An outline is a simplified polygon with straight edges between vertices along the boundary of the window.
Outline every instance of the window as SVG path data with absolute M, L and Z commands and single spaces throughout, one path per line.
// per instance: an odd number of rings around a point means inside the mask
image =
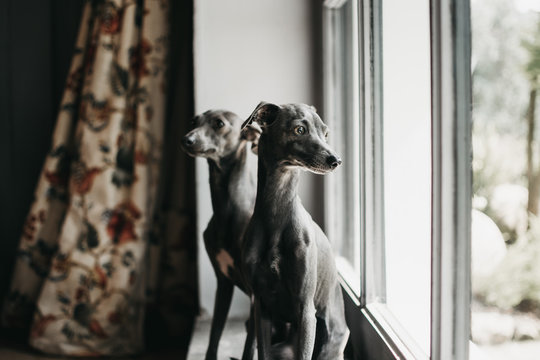
M 358 10 L 356 2 L 349 1 L 340 3 L 337 11 L 326 11 L 324 21 L 328 29 L 325 41 L 328 46 L 325 50 L 325 83 L 327 88 L 325 97 L 326 121 L 330 129 L 330 137 L 334 139 L 332 144 L 337 153 L 346 160 L 325 183 L 325 204 L 330 211 L 326 211 L 326 230 L 330 239 L 335 239 L 335 250 L 338 255 L 337 262 L 341 274 L 346 280 L 347 288 L 355 298 L 360 296 L 361 250 L 360 230 L 361 218 L 359 201 L 342 201 L 347 198 L 351 200 L 360 198 L 360 113 L 358 40 Z
M 382 107 L 383 189 L 383 225 L 385 248 L 386 304 L 391 312 L 412 337 L 424 354 L 429 354 L 431 238 L 431 107 L 429 15 L 429 4 L 428 0 L 409 2 L 394 0 L 385 0 L 382 4 Z
M 469 1 L 425 1 L 406 2 L 395 0 L 330 0 L 325 2 L 325 117 L 332 131 L 330 143 L 341 152 L 344 161 L 343 168 L 328 178 L 326 186 L 326 229 L 336 248 L 343 287 L 346 291 L 345 302 L 355 353 L 378 359 L 467 359 L 469 350 L 470 244 L 470 136 Z
M 540 220 L 538 209 L 540 181 L 538 128 L 540 97 L 538 90 L 540 78 L 540 2 L 536 0 L 476 0 L 471 3 L 472 30 L 473 122 L 473 178 L 472 251 L 472 286 L 471 339 L 490 360 L 522 359 L 539 359 L 540 349 Z

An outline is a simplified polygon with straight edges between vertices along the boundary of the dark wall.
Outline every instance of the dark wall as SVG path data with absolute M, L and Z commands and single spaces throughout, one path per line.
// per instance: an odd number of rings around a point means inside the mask
M 56 115 L 65 79 L 70 63 L 84 0 L 0 0 L 0 175 L 0 295 L 3 297 L 9 282 L 15 253 L 24 221 L 32 201 L 34 190 L 45 156 L 49 148 Z

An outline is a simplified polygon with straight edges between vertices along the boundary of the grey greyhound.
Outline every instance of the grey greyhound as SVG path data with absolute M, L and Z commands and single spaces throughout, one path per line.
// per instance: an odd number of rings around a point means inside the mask
M 341 160 L 326 143 L 327 128 L 312 106 L 301 104 L 278 105 L 261 102 L 242 126 L 247 132 L 253 123 L 258 123 L 262 129 L 258 145 L 258 180 L 255 208 L 244 238 L 242 249 L 242 263 L 244 276 L 252 294 L 259 360 L 271 359 L 270 339 L 272 324 L 278 321 L 290 322 L 294 339 L 293 344 L 295 359 L 306 360 L 341 360 L 349 333 L 345 320 L 343 299 L 331 246 L 326 236 L 302 205 L 297 193 L 301 168 L 319 174 L 326 174 L 341 164 Z
M 254 156 L 249 149 L 249 141 L 254 148 L 261 129 L 251 128 L 247 131 L 240 132 L 242 121 L 234 112 L 222 110 L 210 110 L 193 118 L 192 129 L 182 140 L 182 146 L 190 156 L 207 158 L 208 163 L 213 215 L 203 235 L 206 249 L 217 278 L 217 288 L 209 342 L 205 360 L 217 360 L 218 346 L 230 306 L 235 284 L 246 293 L 241 272 L 240 254 L 242 238 L 253 211 L 256 192 L 256 163 L 248 158 Z M 254 334 L 249 334 L 245 344 L 243 359 L 252 359 L 254 350 Z

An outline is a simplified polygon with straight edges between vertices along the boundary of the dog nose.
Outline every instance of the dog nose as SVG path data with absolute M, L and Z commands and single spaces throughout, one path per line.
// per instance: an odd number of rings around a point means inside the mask
M 183 139 L 183 144 L 188 147 L 193 146 L 195 142 L 195 138 L 192 136 L 185 136 Z
M 340 158 L 333 155 L 332 155 L 327 158 L 327 164 L 333 169 L 334 169 L 338 166 L 342 164 L 342 160 Z

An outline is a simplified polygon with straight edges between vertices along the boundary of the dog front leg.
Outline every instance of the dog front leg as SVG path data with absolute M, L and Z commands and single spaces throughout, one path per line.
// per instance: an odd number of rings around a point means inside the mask
M 255 321 L 254 306 L 253 301 L 250 307 L 250 315 L 247 324 L 247 333 L 243 353 L 242 360 L 252 360 L 254 355 L 255 343 Z
M 213 319 L 212 320 L 209 344 L 207 350 L 205 360 L 216 360 L 219 343 L 229 310 L 234 289 L 234 285 L 228 280 L 222 276 L 218 276 L 218 282 L 215 299 Z
M 256 298 L 255 301 L 255 320 L 257 336 L 258 360 L 267 360 L 271 359 L 270 351 L 271 341 L 271 330 L 272 332 L 271 322 L 267 314 L 261 309 L 261 305 L 260 300 Z
M 315 308 L 313 304 L 304 304 L 300 312 L 299 324 L 298 328 L 298 332 L 297 359 L 302 360 L 311 360 L 312 358 L 315 340 L 316 330 L 316 325 Z

